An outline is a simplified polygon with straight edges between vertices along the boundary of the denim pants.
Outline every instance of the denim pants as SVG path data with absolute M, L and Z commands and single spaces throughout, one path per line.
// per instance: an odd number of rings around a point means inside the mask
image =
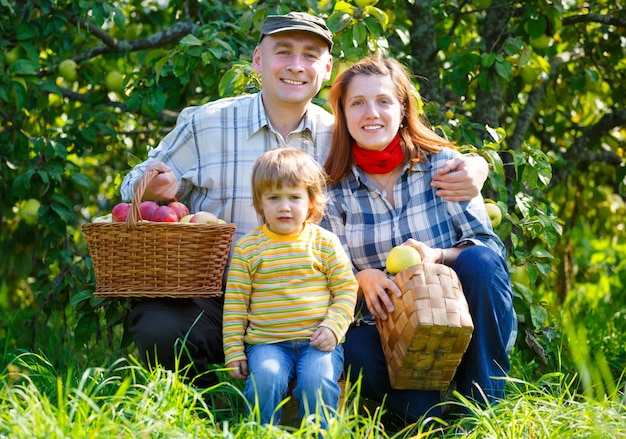
M 514 310 L 510 277 L 504 258 L 489 248 L 482 246 L 471 246 L 460 253 L 453 267 L 459 277 L 475 327 L 471 341 L 455 376 L 458 392 L 480 402 L 484 402 L 483 392 L 489 402 L 495 402 L 504 395 L 504 377 L 510 368 L 508 355 L 517 334 L 517 323 Z M 361 395 L 379 402 L 385 401 L 385 407 L 410 422 L 414 422 L 427 412 L 429 416 L 441 416 L 441 407 L 432 407 L 441 401 L 440 391 L 398 390 L 391 388 L 384 355 L 376 325 L 351 326 L 344 342 L 346 372 L 353 383 L 362 372 Z
M 321 428 L 327 427 L 326 410 L 331 417 L 337 409 L 340 392 L 338 381 L 343 368 L 344 354 L 343 347 L 340 343 L 332 352 L 325 352 L 309 345 L 308 339 L 270 344 L 246 345 L 246 353 L 250 375 L 245 384 L 244 395 L 252 406 L 258 403 L 262 424 L 280 423 L 282 410 L 277 407 L 287 396 L 290 381 L 295 377 L 297 382 L 292 394 L 299 402 L 299 418 L 318 412 Z

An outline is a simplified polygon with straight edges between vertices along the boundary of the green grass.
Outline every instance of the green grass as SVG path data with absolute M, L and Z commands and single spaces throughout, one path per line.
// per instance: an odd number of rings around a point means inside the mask
M 107 368 L 92 367 L 82 371 L 70 369 L 62 375 L 41 355 L 26 353 L 9 359 L 0 374 L 0 438 L 97 438 L 309 438 L 321 436 L 325 438 L 512 438 L 626 438 L 626 404 L 623 386 L 616 386 L 616 392 L 599 399 L 594 392 L 577 393 L 577 377 L 569 378 L 560 373 L 547 374 L 533 383 L 512 379 L 507 381 L 507 399 L 495 406 L 483 408 L 459 397 L 456 402 L 467 411 L 467 415 L 453 422 L 434 418 L 427 428 L 417 423 L 395 430 L 385 424 L 385 410 L 360 399 L 358 383 L 348 385 L 342 407 L 326 432 L 321 432 L 313 416 L 294 426 L 261 426 L 256 420 L 255 410 L 248 416 L 240 387 L 227 379 L 212 388 L 201 389 L 185 384 L 178 375 L 161 369 L 149 371 L 132 359 L 120 359 Z

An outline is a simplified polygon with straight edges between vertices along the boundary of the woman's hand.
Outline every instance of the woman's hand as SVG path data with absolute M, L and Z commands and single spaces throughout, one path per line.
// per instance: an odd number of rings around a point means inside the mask
M 246 379 L 249 373 L 248 369 L 248 365 L 246 360 L 239 360 L 225 365 L 228 370 L 230 376 L 235 379 Z
M 393 294 L 400 298 L 401 292 L 396 284 L 382 271 L 375 269 L 365 269 L 356 274 L 360 289 L 366 301 L 367 308 L 374 316 L 382 319 L 386 319 L 388 313 L 393 312 L 394 307 L 389 294 Z
M 176 177 L 169 167 L 165 163 L 159 162 L 148 164 L 145 172 L 152 170 L 156 170 L 160 173 L 154 177 L 149 183 L 144 193 L 143 200 L 174 200 L 176 197 L 178 189 L 178 182 Z
M 475 155 L 467 155 L 452 159 L 445 164 L 438 173 L 433 176 L 432 187 L 437 188 L 436 195 L 444 198 L 449 201 L 467 201 L 473 198 L 479 194 L 489 174 L 489 165 L 483 157 Z
M 403 245 L 408 245 L 418 250 L 418 251 L 422 257 L 422 262 L 431 263 L 441 263 L 442 259 L 442 254 L 443 250 L 438 248 L 432 248 L 420 241 L 410 238 Z
M 310 339 L 310 345 L 316 348 L 321 351 L 330 352 L 334 350 L 336 346 L 338 341 L 333 333 L 328 327 L 320 326 L 313 334 Z

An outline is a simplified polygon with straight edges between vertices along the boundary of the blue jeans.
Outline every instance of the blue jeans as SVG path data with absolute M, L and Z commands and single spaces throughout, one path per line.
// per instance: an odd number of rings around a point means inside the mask
M 301 418 L 310 414 L 318 414 L 322 428 L 326 428 L 328 420 L 323 407 L 327 406 L 330 416 L 337 410 L 340 392 L 338 381 L 343 368 L 344 355 L 343 346 L 339 345 L 331 352 L 323 352 L 310 345 L 308 340 L 299 340 L 272 344 L 246 345 L 246 353 L 250 375 L 245 384 L 244 395 L 253 407 L 258 402 L 262 424 L 280 423 L 282 410 L 276 408 L 287 395 L 289 384 L 294 377 L 298 379 L 292 395 L 299 400 L 299 414 Z
M 485 392 L 488 402 L 495 402 L 504 395 L 504 377 L 510 368 L 508 355 L 516 336 L 517 324 L 514 310 L 510 277 L 504 258 L 485 246 L 471 246 L 464 250 L 458 257 L 453 267 L 460 279 L 469 307 L 475 328 L 471 341 L 455 376 L 458 392 L 480 402 L 485 402 L 481 392 Z M 441 401 L 440 391 L 398 390 L 391 388 L 384 355 L 376 326 L 370 325 L 352 326 L 347 333 L 344 345 L 346 370 L 349 374 L 350 381 L 354 382 L 362 371 L 361 395 L 367 398 L 382 402 L 385 397 L 385 407 L 413 423 L 426 413 L 433 416 L 441 416 L 441 407 L 432 407 Z

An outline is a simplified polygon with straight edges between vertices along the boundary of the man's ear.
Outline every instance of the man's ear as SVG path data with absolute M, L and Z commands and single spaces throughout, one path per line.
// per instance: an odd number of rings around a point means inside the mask
M 256 73 L 260 73 L 261 71 L 261 54 L 259 46 L 257 45 L 254 50 L 253 53 L 252 60 L 252 64 L 253 68 Z
M 325 73 L 324 71 L 323 81 L 325 82 L 330 80 L 332 72 L 333 60 L 333 59 L 332 55 L 329 55 L 329 58 L 327 63 L 325 67 Z

